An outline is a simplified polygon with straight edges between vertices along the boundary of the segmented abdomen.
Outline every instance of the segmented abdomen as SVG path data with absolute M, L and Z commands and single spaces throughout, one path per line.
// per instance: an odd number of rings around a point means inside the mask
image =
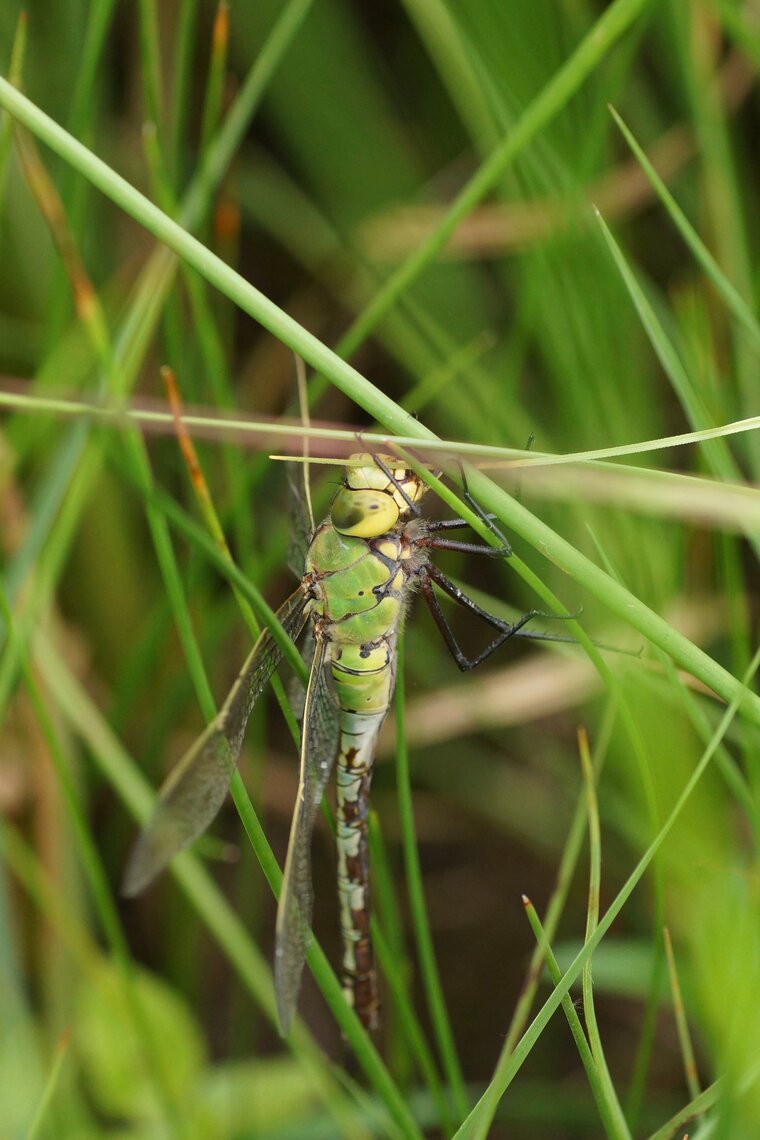
M 344 994 L 367 1030 L 375 1030 L 378 1024 L 380 1002 L 369 927 L 371 911 L 367 820 L 372 769 L 377 738 L 390 703 L 395 677 L 395 635 L 391 635 L 371 650 L 363 664 L 369 668 L 346 669 L 344 651 L 333 664 L 333 673 L 341 704 L 341 732 L 337 766 L 337 819 L 338 885 L 343 952 L 341 972 Z

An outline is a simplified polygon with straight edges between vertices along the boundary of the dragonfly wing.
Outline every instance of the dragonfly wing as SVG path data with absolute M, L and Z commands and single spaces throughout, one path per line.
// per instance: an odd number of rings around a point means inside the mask
M 258 698 L 282 657 L 282 652 L 267 628 L 262 632 L 218 714 L 169 775 L 162 787 L 155 807 L 130 856 L 122 886 L 122 894 L 129 896 L 137 895 L 160 873 L 177 853 L 203 833 L 218 812 L 224 800 L 238 761 L 248 720 Z M 276 613 L 287 635 L 295 640 L 302 630 L 306 617 L 306 597 L 300 586 Z
M 302 724 L 305 710 L 306 690 L 304 686 L 296 675 L 292 674 L 288 679 L 286 690 L 291 711 L 300 724 Z M 315 636 L 313 624 L 309 623 L 304 631 L 299 647 L 302 659 L 308 665 L 314 660 L 315 646 Z
M 311 511 L 311 504 L 308 463 L 287 463 L 287 475 L 290 488 L 291 518 L 290 543 L 287 554 L 287 564 L 296 577 L 302 577 L 308 549 L 315 527 Z
M 298 579 L 302 575 L 308 547 L 315 529 L 315 524 L 312 507 L 308 455 L 308 439 L 305 435 L 303 439 L 303 463 L 287 463 L 288 479 L 291 490 L 291 512 L 292 516 L 291 543 L 288 555 L 288 564 Z M 309 405 L 305 364 L 301 358 L 295 356 L 295 368 L 301 421 L 306 428 L 310 425 Z
M 331 683 L 326 640 L 318 636 L 307 690 L 302 735 L 299 787 L 296 808 L 292 822 L 277 920 L 275 964 L 275 984 L 279 1022 L 284 1035 L 288 1032 L 294 1011 L 311 934 L 313 899 L 311 871 L 311 842 L 315 819 L 338 751 L 340 713 Z

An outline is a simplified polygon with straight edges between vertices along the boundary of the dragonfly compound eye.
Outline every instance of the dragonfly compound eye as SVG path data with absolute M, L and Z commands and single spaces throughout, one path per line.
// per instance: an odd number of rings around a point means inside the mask
M 333 501 L 331 509 L 331 522 L 338 532 L 345 535 L 366 538 L 376 537 L 390 530 L 399 519 L 399 506 L 387 492 L 370 489 L 341 488 Z

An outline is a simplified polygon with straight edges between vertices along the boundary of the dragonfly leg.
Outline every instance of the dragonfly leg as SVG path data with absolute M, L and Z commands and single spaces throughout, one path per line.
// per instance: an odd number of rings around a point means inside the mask
M 467 520 L 460 518 L 451 518 L 453 519 L 433 520 L 426 520 L 425 528 L 428 533 L 434 533 L 443 530 L 464 529 L 471 525 Z M 488 521 L 493 520 L 496 516 L 489 513 L 486 517 Z
M 501 645 L 512 637 L 543 642 L 553 642 L 578 645 L 579 641 L 571 636 L 524 629 L 526 623 L 536 617 L 557 620 L 576 620 L 582 615 L 582 607 L 572 613 L 562 614 L 536 610 L 530 611 L 512 625 L 481 607 L 443 574 L 434 564 L 427 564 L 420 573 L 421 587 L 424 597 L 452 655 L 461 669 L 466 671 L 476 667 Z M 501 633 L 485 651 L 471 662 L 461 653 L 431 585 L 430 578 L 458 604 L 472 612 Z M 630 650 L 603 642 L 592 640 L 592 644 L 597 648 L 627 656 L 640 657 L 643 649 Z M 465 663 L 460 665 L 460 657 Z
M 462 461 L 458 459 L 462 489 L 462 495 L 466 503 L 488 528 L 498 539 L 501 544 L 501 549 L 493 548 L 497 553 L 509 557 L 512 552 L 511 546 L 503 532 L 497 527 L 494 521 L 494 516 L 485 512 L 469 490 L 468 482 Z
M 420 574 L 420 583 L 423 596 L 451 654 L 460 670 L 469 671 L 477 667 L 505 642 L 511 638 L 518 635 L 524 626 L 536 616 L 551 616 L 536 610 L 530 611 L 522 616 L 517 622 L 511 624 L 503 621 L 479 606 L 435 567 L 428 564 Z M 468 658 L 461 649 L 445 616 L 433 588 L 433 580 L 455 601 L 475 614 L 499 631 L 498 636 L 476 657 Z
M 509 557 L 512 552 L 510 546 L 494 547 L 486 544 L 465 542 L 457 540 L 433 538 L 424 536 L 416 540 L 416 546 L 442 550 L 450 550 L 468 553 L 473 553 L 491 557 Z M 464 525 L 468 525 L 465 520 L 450 520 L 457 522 L 461 521 Z
M 435 549 L 447 549 L 463 552 L 480 554 L 491 557 L 510 557 L 512 550 L 508 543 L 497 548 L 483 543 L 470 543 L 435 537 L 439 532 L 467 528 L 471 525 L 467 520 L 460 518 L 426 521 L 425 528 L 425 535 L 417 540 L 417 545 Z M 477 512 L 495 534 L 501 535 L 492 525 L 495 515 Z
M 377 454 L 372 453 L 372 457 L 375 464 L 386 476 L 403 498 L 413 518 L 418 518 L 421 514 L 421 507 L 411 499 L 402 485 L 398 481 L 387 466 Z

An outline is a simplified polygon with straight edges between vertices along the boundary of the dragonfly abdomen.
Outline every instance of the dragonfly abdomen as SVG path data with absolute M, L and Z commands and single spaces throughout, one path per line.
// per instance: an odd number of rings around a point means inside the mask
M 337 817 L 338 885 L 343 952 L 341 974 L 345 998 L 369 1031 L 378 1027 L 380 1002 L 370 932 L 371 908 L 367 825 L 371 777 L 377 737 L 390 705 L 395 681 L 395 632 L 390 632 L 373 644 L 333 644 L 332 672 L 340 707 L 340 740 L 337 761 Z
M 380 1001 L 370 931 L 371 900 L 370 896 L 368 834 L 367 823 L 371 777 L 376 740 L 387 709 L 369 714 L 341 711 L 341 734 L 337 765 L 337 819 L 338 887 L 343 952 L 341 976 L 345 997 L 367 1030 L 375 1030 L 379 1022 Z

